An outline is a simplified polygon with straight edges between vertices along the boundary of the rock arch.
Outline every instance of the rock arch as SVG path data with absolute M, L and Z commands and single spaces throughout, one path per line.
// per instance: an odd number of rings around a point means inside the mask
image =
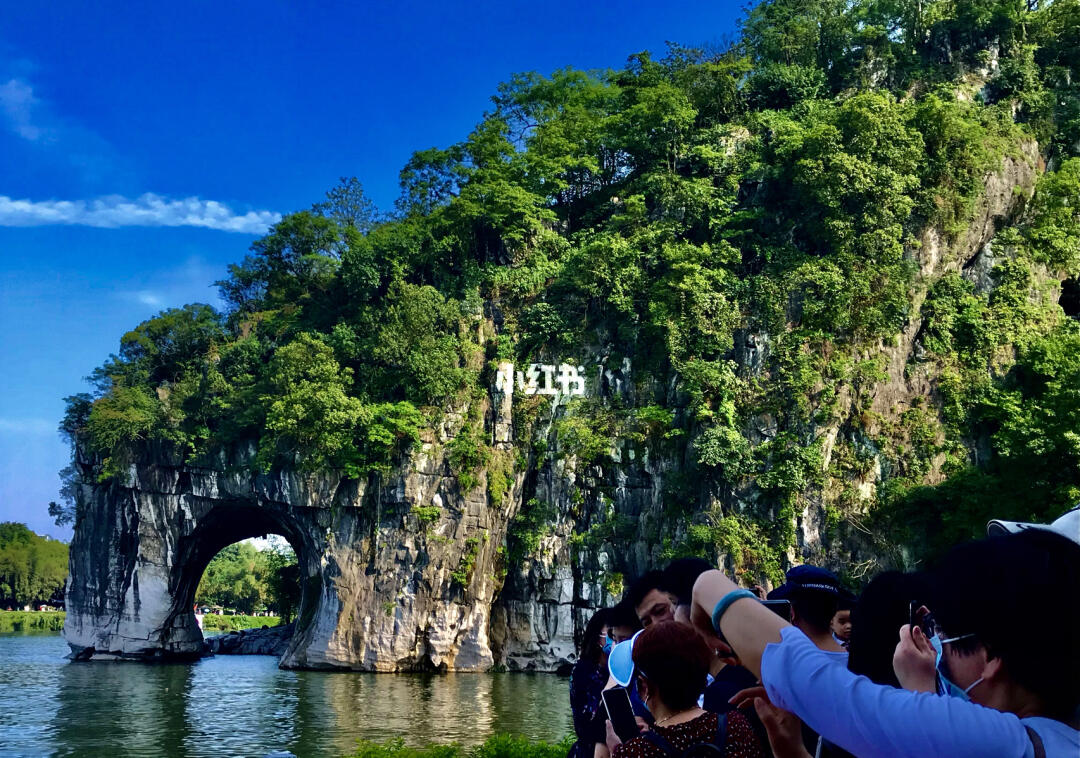
M 225 547 L 245 539 L 276 534 L 286 539 L 296 554 L 301 574 L 301 598 L 297 616 L 304 616 L 306 599 L 315 602 L 303 588 L 312 585 L 311 578 L 317 578 L 318 561 L 312 558 L 318 551 L 294 515 L 283 509 L 271 507 L 259 507 L 245 501 L 226 501 L 217 505 L 202 518 L 191 535 L 182 539 L 170 586 L 172 602 L 170 613 L 173 620 L 165 625 L 168 629 L 183 629 L 183 633 L 173 632 L 176 636 L 187 638 L 196 636 L 190 625 L 196 622 L 191 611 L 198 585 L 210 561 Z
M 154 443 L 136 451 L 125 475 L 99 483 L 94 476 L 98 463 L 77 452 L 82 483 L 77 495 L 78 517 L 71 545 L 65 635 L 76 659 L 191 659 L 202 655 L 203 639 L 192 612 L 195 589 L 208 561 L 225 546 L 245 538 L 270 533 L 283 535 L 295 549 L 300 567 L 302 596 L 295 631 L 280 665 L 289 668 L 338 668 L 388 671 L 425 670 L 486 670 L 496 663 L 489 637 L 492 604 L 501 583 L 495 565 L 511 509 L 490 507 L 484 486 L 464 494 L 443 460 L 441 448 L 430 446 L 381 481 L 350 480 L 332 471 L 309 474 L 281 470 L 266 475 L 253 471 L 254 446 L 223 454 L 208 467 L 193 466 L 162 444 Z M 415 508 L 441 502 L 436 523 L 421 520 Z M 472 566 L 463 586 L 459 566 Z

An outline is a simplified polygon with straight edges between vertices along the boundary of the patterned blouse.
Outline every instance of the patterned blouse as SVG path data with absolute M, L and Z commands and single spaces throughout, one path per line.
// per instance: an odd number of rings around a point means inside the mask
M 656 732 L 667 740 L 680 753 L 697 744 L 713 742 L 716 736 L 719 715 L 707 712 L 692 720 L 668 727 L 652 727 Z M 763 754 L 760 742 L 745 716 L 736 710 L 727 713 L 726 744 L 724 748 L 725 758 L 762 758 Z M 661 748 L 642 735 L 634 738 L 616 747 L 611 758 L 669 758 Z

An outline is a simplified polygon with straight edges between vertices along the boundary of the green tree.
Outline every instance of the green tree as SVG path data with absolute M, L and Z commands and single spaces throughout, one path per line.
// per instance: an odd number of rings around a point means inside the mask
M 259 461 L 268 469 L 280 455 L 307 471 L 330 467 L 341 468 L 354 462 L 355 450 L 352 443 L 362 411 L 362 402 L 348 393 L 352 370 L 339 366 L 332 349 L 318 336 L 304 333 L 277 350 L 271 360 L 265 386 L 259 401 L 267 408 L 266 431 L 260 442 Z
M 204 572 L 197 589 L 195 598 L 197 603 L 221 606 L 246 614 L 251 614 L 264 607 L 269 596 L 267 581 L 269 570 L 267 557 L 248 542 L 240 542 L 227 546 L 211 559 Z
M 42 603 L 61 602 L 68 572 L 68 547 L 65 543 L 35 534 L 23 524 L 3 521 L 0 525 L 0 606 L 20 608 L 25 605 Z

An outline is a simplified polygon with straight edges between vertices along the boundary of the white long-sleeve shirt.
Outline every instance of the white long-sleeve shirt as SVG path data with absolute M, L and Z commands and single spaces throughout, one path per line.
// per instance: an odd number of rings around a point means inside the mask
M 761 660 L 762 681 L 772 703 L 795 714 L 826 739 L 860 758 L 929 758 L 934 755 L 952 758 L 1034 758 L 1034 748 L 1024 727 L 1029 727 L 1042 738 L 1047 758 L 1077 758 L 1080 754 L 1080 732 L 1060 722 L 1041 717 L 1023 718 L 956 698 L 908 691 L 882 685 L 848 671 L 841 661 L 819 649 L 795 626 L 782 629 L 782 642 L 767 645 Z

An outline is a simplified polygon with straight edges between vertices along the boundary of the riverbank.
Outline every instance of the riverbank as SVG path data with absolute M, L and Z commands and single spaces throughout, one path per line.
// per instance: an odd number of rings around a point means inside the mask
M 482 743 L 468 749 L 456 744 L 430 744 L 426 747 L 419 748 L 406 746 L 403 738 L 397 738 L 381 743 L 360 740 L 356 750 L 346 758 L 565 758 L 574 740 L 571 735 L 558 742 L 535 741 L 522 737 L 505 734 L 499 734 L 490 737 Z
M 61 632 L 66 614 L 62 611 L 0 611 L 0 632 L 46 631 Z M 266 617 L 242 615 L 208 615 L 203 616 L 203 628 L 205 632 L 222 632 L 241 631 L 247 629 L 278 626 L 282 621 L 281 617 Z
M 267 617 L 263 616 L 235 615 L 219 615 L 207 614 L 202 617 L 202 627 L 204 632 L 221 631 L 227 632 L 261 628 L 264 626 L 273 627 L 280 625 L 282 620 L 280 616 Z
M 0 611 L 0 632 L 47 631 L 57 632 L 62 631 L 65 617 L 65 613 L 61 611 Z

